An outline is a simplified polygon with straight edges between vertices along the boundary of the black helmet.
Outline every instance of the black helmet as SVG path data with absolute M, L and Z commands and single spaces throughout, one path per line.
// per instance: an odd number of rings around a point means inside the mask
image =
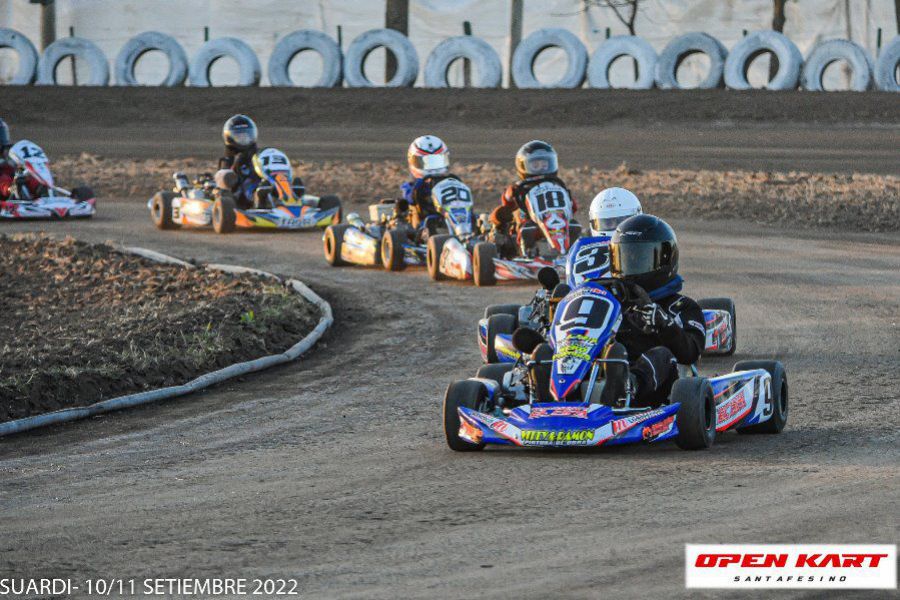
M 0 149 L 4 149 L 11 145 L 10 136 L 10 131 L 8 126 L 4 120 L 0 118 Z
M 239 114 L 233 116 L 227 120 L 223 128 L 223 138 L 225 145 L 231 148 L 241 150 L 245 150 L 256 144 L 257 140 L 257 128 L 253 120 L 245 115 Z
M 557 153 L 550 144 L 539 140 L 533 140 L 521 146 L 516 155 L 516 169 L 520 178 L 524 179 L 537 176 L 554 175 L 558 170 L 558 160 Z
M 637 284 L 649 292 L 661 287 L 676 277 L 678 269 L 678 248 L 675 232 L 667 223 L 658 217 L 646 214 L 640 214 L 628 218 L 618 225 L 610 241 L 610 275 Z

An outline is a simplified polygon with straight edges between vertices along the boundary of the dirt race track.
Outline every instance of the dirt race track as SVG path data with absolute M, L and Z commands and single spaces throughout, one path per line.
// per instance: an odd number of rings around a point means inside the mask
M 20 577 L 297 577 L 305 597 L 378 598 L 411 597 L 704 597 L 684 589 L 684 543 L 897 543 L 900 490 L 900 233 L 859 234 L 767 228 L 743 222 L 691 222 L 666 214 L 678 232 L 689 295 L 731 295 L 738 305 L 740 335 L 738 355 L 702 364 L 705 373 L 729 370 L 736 359 L 774 357 L 786 363 L 792 402 L 788 428 L 778 437 L 722 435 L 709 452 L 682 452 L 673 446 L 621 448 L 591 452 L 494 450 L 461 456 L 446 449 L 439 419 L 442 392 L 450 381 L 472 375 L 480 363 L 473 327 L 485 304 L 529 298 L 531 285 L 484 289 L 430 282 L 423 270 L 400 273 L 328 268 L 321 256 L 320 235 L 228 235 L 153 230 L 142 198 L 101 199 L 96 220 L 79 223 L 2 224 L 0 231 L 42 230 L 92 241 L 114 240 L 201 260 L 241 264 L 299 277 L 323 294 L 336 308 L 337 324 L 311 356 L 299 362 L 179 400 L 0 440 L 0 571 Z M 860 127 L 872 114 L 856 109 L 832 123 L 705 127 L 707 168 L 728 168 L 748 158 L 742 135 L 788 141 L 752 153 L 760 168 L 897 172 L 899 120 L 895 101 L 878 127 Z M 103 129 L 97 113 L 69 126 L 19 109 L 16 116 L 26 124 L 13 134 L 35 137 L 52 153 L 88 150 L 107 156 L 126 155 L 136 144 L 160 157 L 214 155 L 215 141 L 186 142 L 158 130 L 137 143 L 132 130 Z M 628 130 L 638 165 L 682 166 L 692 132 L 663 124 L 644 127 L 623 121 L 577 128 L 548 127 L 558 146 L 579 145 L 614 128 Z M 347 148 L 347 160 L 372 152 L 402 158 L 411 131 L 434 127 L 428 117 L 412 112 L 405 126 L 380 125 L 368 131 L 355 116 L 353 133 L 332 144 L 334 125 L 304 128 L 302 145 L 312 161 Z M 455 121 L 452 136 L 478 141 L 480 160 L 507 161 L 510 149 L 541 131 L 534 122 L 526 132 L 509 129 L 495 151 L 479 126 Z M 221 118 L 177 105 L 178 120 L 210 137 Z M 598 163 L 619 164 L 617 152 L 593 147 Z M 828 142 L 817 148 L 799 142 L 811 136 Z M 813 590 L 778 595 L 823 597 Z M 657 148 L 653 130 L 669 141 Z

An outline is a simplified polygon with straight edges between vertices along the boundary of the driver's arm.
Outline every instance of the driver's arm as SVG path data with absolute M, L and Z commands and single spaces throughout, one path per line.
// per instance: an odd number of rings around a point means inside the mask
M 663 345 L 670 349 L 680 364 L 690 365 L 698 361 L 705 346 L 705 328 L 702 310 L 694 300 L 686 297 L 681 297 L 670 307 L 669 313 L 679 316 L 677 320 L 671 321 L 669 325 L 661 328 L 659 332 L 660 339 Z M 677 324 L 680 319 L 681 325 Z

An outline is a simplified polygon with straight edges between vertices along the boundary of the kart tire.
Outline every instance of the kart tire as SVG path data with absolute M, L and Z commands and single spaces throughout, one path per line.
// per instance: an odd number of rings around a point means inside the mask
M 492 286 L 496 284 L 496 274 L 495 270 L 494 259 L 497 255 L 497 248 L 493 243 L 487 242 L 479 242 L 474 246 L 473 253 L 473 276 L 475 285 L 480 287 L 485 286 Z
M 26 36 L 16 30 L 5 28 L 0 28 L 0 48 L 8 48 L 16 52 L 18 56 L 18 67 L 16 73 L 4 84 L 9 85 L 29 85 L 34 81 L 39 60 L 39 55 L 36 48 Z
M 612 37 L 600 44 L 591 57 L 587 70 L 588 85 L 593 88 L 608 89 L 612 88 L 609 78 L 609 70 L 613 62 L 621 56 L 631 56 L 637 64 L 638 74 L 635 81 L 622 87 L 629 89 L 653 89 L 656 78 L 656 68 L 658 57 L 652 46 L 642 38 L 630 35 L 621 35 Z
M 268 62 L 267 72 L 270 84 L 274 87 L 302 87 L 292 81 L 289 72 L 289 66 L 294 57 L 301 52 L 307 50 L 314 51 L 320 55 L 322 62 L 322 73 L 318 80 L 310 86 L 303 87 L 333 88 L 340 85 L 342 77 L 342 55 L 341 50 L 336 41 L 326 34 L 316 30 L 302 29 L 291 33 L 283 37 L 277 42 Z
M 708 379 L 700 377 L 691 377 L 676 380 L 670 394 L 670 403 L 680 403 L 679 409 L 676 414 L 676 424 L 679 431 L 674 441 L 678 447 L 685 450 L 693 450 L 706 449 L 712 446 L 716 436 L 717 416 L 713 391 L 712 387 Z
M 364 65 L 366 58 L 376 49 L 382 47 L 393 54 L 396 59 L 396 69 L 393 78 L 386 82 L 382 87 L 411 87 L 417 78 L 419 69 L 419 59 L 415 48 L 408 38 L 401 33 L 392 29 L 374 29 L 365 32 L 356 37 L 350 45 L 344 58 L 344 79 L 349 87 L 378 87 L 365 76 Z
M 166 34 L 154 31 L 147 31 L 133 37 L 124 44 L 115 59 L 114 70 L 116 84 L 122 86 L 135 86 L 142 85 L 137 80 L 135 74 L 136 64 L 143 55 L 151 51 L 160 51 L 166 55 L 169 65 L 169 69 L 164 80 L 158 85 L 164 87 L 179 87 L 183 85 L 188 75 L 188 58 L 182 46 L 172 37 Z
M 864 48 L 852 41 L 841 39 L 832 39 L 817 44 L 807 57 L 802 68 L 800 84 L 802 88 L 808 91 L 825 91 L 823 84 L 824 72 L 829 65 L 839 60 L 844 60 L 850 67 L 852 75 L 850 79 L 849 91 L 855 91 L 860 92 L 868 90 L 872 84 L 873 61 Z
M 579 88 L 584 83 L 588 59 L 588 52 L 581 40 L 574 34 L 562 28 L 543 28 L 534 32 L 519 43 L 514 52 L 510 71 L 511 77 L 518 88 Z M 553 47 L 559 48 L 567 54 L 567 68 L 559 80 L 547 83 L 540 82 L 534 74 L 534 64 L 537 57 L 543 50 Z
M 404 245 L 406 237 L 404 233 L 396 230 L 389 230 L 384 233 L 381 242 L 381 262 L 385 269 L 389 271 L 400 271 L 406 268 Z
M 90 76 L 80 85 L 93 86 L 108 86 L 110 76 L 109 67 L 106 56 L 98 46 L 89 40 L 79 37 L 67 37 L 58 39 L 45 49 L 38 63 L 36 85 L 56 85 L 56 66 L 68 56 L 81 58 L 88 64 Z
M 348 224 L 329 225 L 325 230 L 323 238 L 324 253 L 326 261 L 333 267 L 346 266 L 348 263 L 341 258 L 341 252 L 343 239 L 345 231 L 352 226 Z
M 464 35 L 446 39 L 437 45 L 428 56 L 424 69 L 424 79 L 425 87 L 432 88 L 446 88 L 450 87 L 447 77 L 448 68 L 456 59 L 465 59 L 471 63 L 475 74 L 471 86 L 477 88 L 500 88 L 502 80 L 502 66 L 500 58 L 492 46 L 480 38 Z
M 518 304 L 494 304 L 486 307 L 484 311 L 484 318 L 488 318 L 496 314 L 504 314 L 511 315 L 518 318 L 519 311 L 522 305 Z
M 776 56 L 778 61 L 778 70 L 774 77 L 763 87 L 768 90 L 791 90 L 797 88 L 803 61 L 802 55 L 796 45 L 783 34 L 772 30 L 762 30 L 746 36 L 733 47 L 727 56 L 724 69 L 724 80 L 727 87 L 734 90 L 748 90 L 752 88 L 747 76 L 749 67 L 754 58 L 765 52 L 770 52 Z
M 481 366 L 476 373 L 476 377 L 493 380 L 502 386 L 505 374 L 511 371 L 516 366 L 511 363 L 504 363 L 502 364 L 486 364 Z
M 495 338 L 497 334 L 506 334 L 510 335 L 517 329 L 517 318 L 511 315 L 505 314 L 496 314 L 489 317 L 487 323 L 486 346 L 486 360 L 488 364 L 500 363 L 500 359 L 496 352 L 495 345 Z
M 79 201 L 85 201 L 95 199 L 95 194 L 92 188 L 88 186 L 77 186 L 71 190 L 70 194 L 72 199 Z
M 151 217 L 157 229 L 166 230 L 176 229 L 176 225 L 172 218 L 172 201 L 177 195 L 173 192 L 166 192 L 162 191 L 157 193 L 152 197 L 151 210 Z
M 731 344 L 727 351 L 714 353 L 714 355 L 723 356 L 730 356 L 734 354 L 736 350 L 737 332 L 736 308 L 734 302 L 731 298 L 726 298 L 709 298 L 699 299 L 698 303 L 701 309 L 714 310 L 724 310 L 730 313 L 732 324 L 732 337 Z
M 699 89 L 711 89 L 723 87 L 724 65 L 728 52 L 724 45 L 717 39 L 709 34 L 698 32 L 690 32 L 681 35 L 670 41 L 661 52 L 656 67 L 656 86 L 661 89 L 686 89 L 677 81 L 677 73 L 680 66 L 687 57 L 697 54 L 707 55 L 710 65 L 706 75 L 694 88 Z
M 325 195 L 320 198 L 317 206 L 318 210 L 329 210 L 334 208 L 338 208 L 338 211 L 332 219 L 331 225 L 336 225 L 342 222 L 342 206 L 340 198 L 335 195 Z
M 484 385 L 478 381 L 464 380 L 452 383 L 448 386 L 443 403 L 443 416 L 445 437 L 448 445 L 452 450 L 460 452 L 479 451 L 484 449 L 484 443 L 474 444 L 459 437 L 460 420 L 458 410 L 459 406 L 477 410 L 485 400 L 486 392 Z
M 878 90 L 885 91 L 900 92 L 900 83 L 897 78 L 897 69 L 900 64 L 900 35 L 894 37 L 890 43 L 883 47 L 875 63 L 873 73 L 875 84 Z
M 737 371 L 757 369 L 764 369 L 769 372 L 772 378 L 771 386 L 773 407 L 773 416 L 765 422 L 736 429 L 741 434 L 778 434 L 784 429 L 789 415 L 789 405 L 788 382 L 782 362 L 763 360 L 738 361 L 734 366 L 733 371 Z
M 223 194 L 213 203 L 212 214 L 212 219 L 214 230 L 221 234 L 234 232 L 236 221 L 236 205 L 233 197 L 229 194 Z
M 191 87 L 213 87 L 209 75 L 213 63 L 220 58 L 227 56 L 235 60 L 239 67 L 239 77 L 236 86 L 241 87 L 247 87 L 258 86 L 261 75 L 261 67 L 257 56 L 251 47 L 241 40 L 233 37 L 222 37 L 205 42 L 194 56 L 189 68 L 189 79 Z
M 447 276 L 440 271 L 440 260 L 443 249 L 447 241 L 454 236 L 447 234 L 438 234 L 428 236 L 426 255 L 426 265 L 430 278 L 435 281 L 447 280 Z

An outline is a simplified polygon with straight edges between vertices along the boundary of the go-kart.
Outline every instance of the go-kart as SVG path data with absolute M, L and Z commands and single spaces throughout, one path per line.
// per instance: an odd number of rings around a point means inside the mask
M 557 274 L 547 270 L 538 273 L 541 286 L 528 304 L 497 304 L 486 307 L 483 318 L 479 320 L 477 330 L 479 347 L 485 363 L 515 362 L 519 357 L 512 344 L 512 334 L 519 326 L 528 326 L 546 335 L 550 325 L 551 309 L 559 299 L 552 294 L 560 281 Z M 703 356 L 722 355 L 732 355 L 736 349 L 736 311 L 734 303 L 730 298 L 707 298 L 697 300 L 705 317 L 706 341 Z M 609 266 L 608 250 L 609 236 L 579 238 L 572 247 L 566 262 L 566 279 L 567 289 L 574 288 L 587 281 L 607 277 Z
M 238 207 L 231 189 L 217 185 L 213 175 L 208 173 L 198 175 L 192 182 L 181 172 L 174 173 L 175 186 L 173 191 L 160 191 L 147 202 L 153 220 L 158 229 L 197 228 L 212 226 L 217 233 L 230 233 L 237 228 L 301 230 L 326 227 L 341 221 L 341 202 L 337 196 L 329 195 L 319 197 L 306 194 L 298 180 L 293 179 L 291 166 L 287 155 L 273 148 L 265 148 L 258 152 L 257 158 L 262 170 L 262 179 L 255 188 L 242 190 L 243 194 L 253 198 L 253 207 Z
M 637 406 L 625 348 L 614 340 L 624 313 L 633 306 L 631 291 L 620 280 L 610 278 L 584 282 L 559 301 L 547 337 L 528 327 L 517 329 L 512 341 L 519 358 L 513 364 L 491 364 L 481 367 L 475 377 L 449 384 L 443 404 L 444 433 L 449 447 L 457 451 L 480 451 L 488 444 L 550 447 L 611 445 L 672 440 L 683 449 L 709 449 L 719 431 L 734 430 L 743 433 L 780 433 L 788 418 L 788 385 L 783 365 L 777 361 L 738 361 L 731 373 L 708 378 L 699 375 L 695 366 L 690 366 L 690 374 L 674 381 L 667 403 L 657 406 Z
M 381 266 L 390 271 L 402 270 L 409 266 L 426 265 L 432 278 L 436 280 L 447 277 L 460 278 L 471 277 L 471 261 L 466 259 L 468 254 L 455 252 L 473 239 L 475 226 L 473 215 L 471 190 L 462 182 L 452 177 L 437 183 L 432 190 L 432 199 L 437 213 L 428 216 L 417 226 L 412 226 L 409 213 L 396 200 L 388 199 L 369 206 L 370 223 L 366 223 L 355 213 L 348 215 L 346 223 L 327 228 L 323 237 L 325 259 L 334 267 L 352 264 L 366 266 Z
M 55 185 L 47 156 L 39 146 L 27 140 L 20 140 L 9 149 L 9 158 L 16 168 L 16 183 L 12 186 L 10 198 L 0 202 L 0 219 L 14 219 L 19 220 L 36 219 L 89 218 L 96 213 L 96 201 L 93 190 L 86 186 L 80 186 L 69 191 Z M 35 198 L 29 192 L 26 185 L 22 182 L 26 177 L 39 184 L 40 193 Z
M 547 181 L 539 184 L 530 189 L 526 196 L 526 201 L 530 223 L 522 226 L 515 240 L 508 240 L 507 232 L 499 231 L 495 228 L 485 232 L 485 240 L 474 244 L 472 251 L 472 267 L 474 283 L 478 286 L 495 285 L 498 280 L 534 280 L 541 269 L 548 266 L 562 268 L 572 244 L 580 237 L 581 227 L 573 218 L 572 201 L 566 189 L 557 183 Z

